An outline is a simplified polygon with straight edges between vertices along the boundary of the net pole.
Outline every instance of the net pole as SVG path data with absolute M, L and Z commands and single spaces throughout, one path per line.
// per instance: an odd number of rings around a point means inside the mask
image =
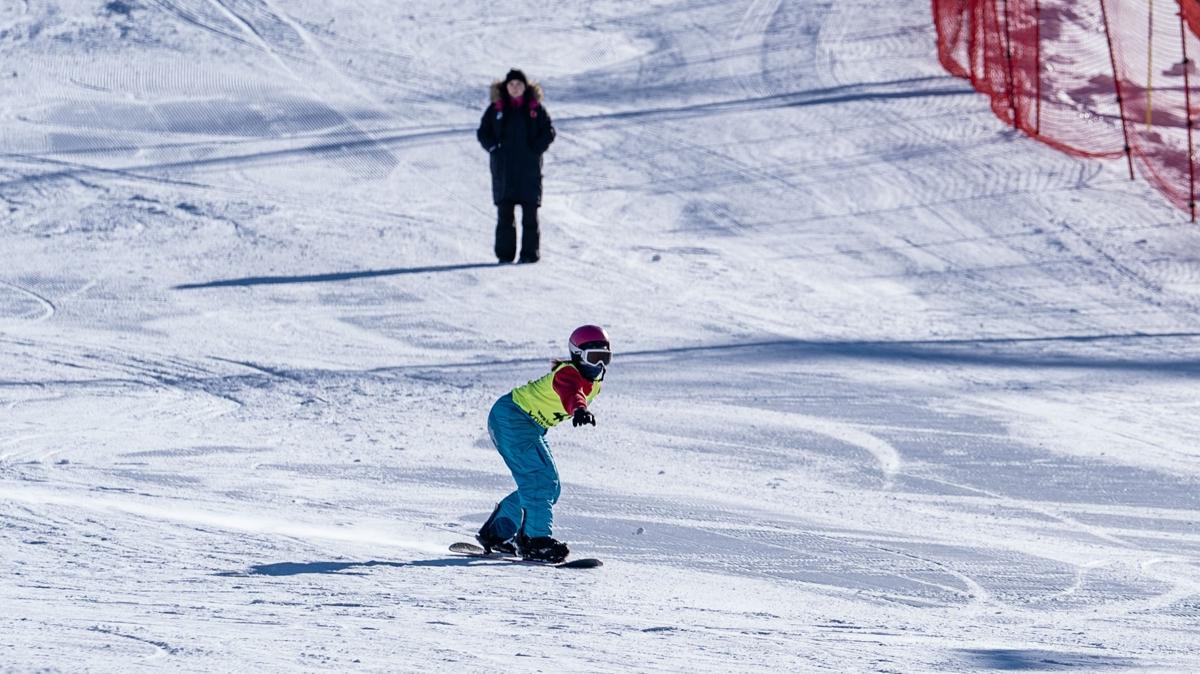
M 1146 103 L 1145 124 L 1148 132 L 1152 129 L 1152 104 L 1153 82 L 1153 47 L 1154 25 L 1154 0 L 1148 0 L 1147 43 L 1147 64 L 1146 87 Z
M 1040 0 L 1035 0 L 1035 58 L 1037 66 L 1037 71 L 1035 89 L 1035 136 L 1040 136 L 1040 124 L 1042 92 L 1042 64 L 1040 48 L 1041 44 L 1040 35 L 1040 19 L 1041 15 L 1040 4 Z
M 1120 79 L 1116 64 L 1115 53 L 1113 49 L 1110 26 L 1106 9 L 1105 0 L 1099 0 L 1105 31 L 1106 38 L 1109 50 L 1110 64 L 1113 74 L 1115 91 L 1119 107 L 1124 141 L 1124 150 L 1126 155 L 1130 179 L 1134 179 L 1132 160 L 1132 149 L 1130 143 Z
M 1013 59 L 1010 30 L 1010 19 L 1008 6 L 1009 6 L 1008 0 L 1002 0 L 1004 27 L 1005 50 L 1007 70 L 1007 92 L 1013 128 L 1019 128 L 1016 102 Z
M 1185 97 L 1185 113 L 1188 142 L 1188 150 L 1189 198 L 1188 203 L 1192 223 L 1196 222 L 1195 154 L 1193 139 L 1193 119 L 1190 98 L 1190 81 L 1189 72 L 1191 63 L 1187 52 L 1187 30 L 1182 10 L 1179 15 L 1180 25 L 1181 46 L 1183 59 L 1184 89 Z

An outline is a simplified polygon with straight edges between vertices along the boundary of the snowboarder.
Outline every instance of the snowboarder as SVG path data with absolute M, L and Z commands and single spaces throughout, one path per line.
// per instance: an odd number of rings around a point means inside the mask
M 560 494 L 559 476 L 545 436 L 548 429 L 570 418 L 574 427 L 596 424 L 589 405 L 600 392 L 601 382 L 613 355 L 605 329 L 595 325 L 584 325 L 574 330 L 568 340 L 570 359 L 553 359 L 550 373 L 514 389 L 497 400 L 491 409 L 487 422 L 490 438 L 513 475 L 517 489 L 498 503 L 476 537 L 485 550 L 521 555 L 524 559 L 555 563 L 563 561 L 569 553 L 568 546 L 552 537 L 553 507 Z
M 537 213 L 542 197 L 542 157 L 556 136 L 550 116 L 542 105 L 543 91 L 538 83 L 529 81 L 521 70 L 511 69 L 503 80 L 493 82 L 490 91 L 491 103 L 483 113 L 477 133 L 477 139 L 490 156 L 493 200 L 498 210 L 494 251 L 500 263 L 511 263 L 518 252 L 515 224 L 515 207 L 520 204 L 522 212 L 522 231 L 519 263 L 533 263 L 538 261 L 540 240 Z

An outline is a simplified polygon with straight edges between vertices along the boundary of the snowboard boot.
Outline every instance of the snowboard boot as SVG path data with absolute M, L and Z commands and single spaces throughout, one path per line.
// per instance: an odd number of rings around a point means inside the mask
M 517 550 L 510 537 L 506 539 L 496 532 L 497 528 L 503 529 L 509 527 L 515 527 L 507 518 L 497 518 L 500 508 L 499 502 L 485 523 L 475 537 L 486 553 L 497 552 L 509 555 L 517 555 Z
M 482 533 L 476 535 L 476 539 L 484 549 L 486 553 L 496 552 L 508 555 L 517 555 L 517 549 L 511 540 L 507 541 L 502 541 L 491 538 L 486 538 Z
M 549 536 L 527 537 L 522 531 L 516 538 L 518 552 L 524 560 L 551 563 L 562 563 L 570 553 L 567 545 Z

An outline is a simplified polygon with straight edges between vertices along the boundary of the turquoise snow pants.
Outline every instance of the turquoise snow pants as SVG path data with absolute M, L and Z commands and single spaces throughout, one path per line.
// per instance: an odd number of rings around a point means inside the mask
M 536 423 L 531 416 L 514 403 L 510 393 L 495 401 L 488 418 L 489 435 L 513 476 L 517 489 L 502 500 L 497 511 L 481 532 L 489 538 L 506 541 L 514 536 L 523 524 L 525 533 L 530 538 L 551 535 L 553 519 L 552 508 L 560 496 L 560 485 L 558 472 L 545 437 L 546 430 Z

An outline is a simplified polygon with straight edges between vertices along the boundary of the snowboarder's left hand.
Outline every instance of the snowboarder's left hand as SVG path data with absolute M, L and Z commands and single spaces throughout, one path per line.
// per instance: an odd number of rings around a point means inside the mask
M 573 414 L 573 426 L 578 427 L 587 424 L 595 426 L 595 419 L 593 414 L 584 407 L 577 407 Z

